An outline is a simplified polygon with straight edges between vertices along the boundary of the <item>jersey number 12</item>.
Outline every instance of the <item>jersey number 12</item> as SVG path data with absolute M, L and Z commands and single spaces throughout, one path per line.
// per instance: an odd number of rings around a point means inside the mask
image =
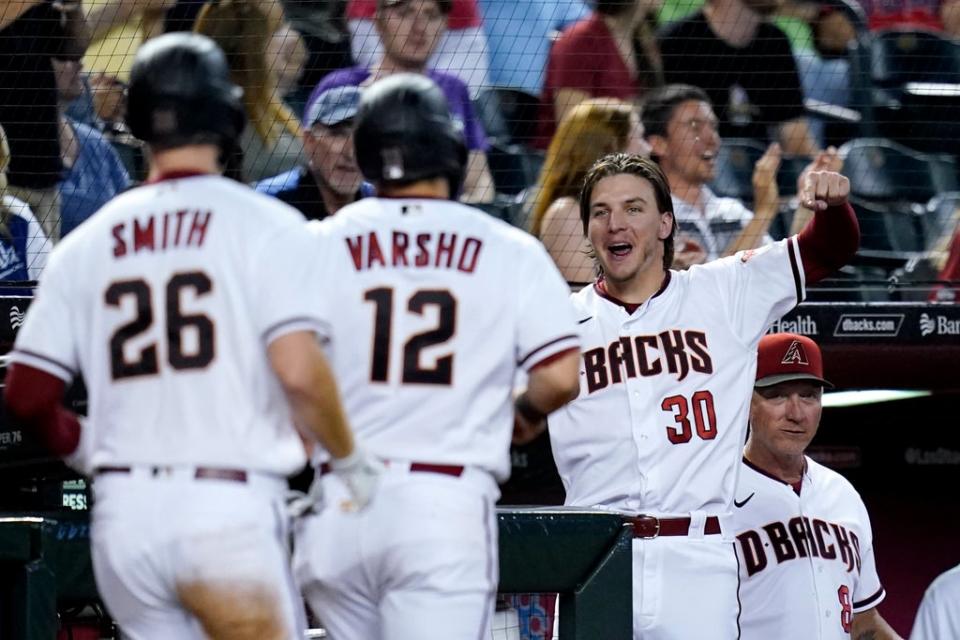
M 451 385 L 453 372 L 453 354 L 442 355 L 436 359 L 433 367 L 425 367 L 420 364 L 421 351 L 426 348 L 444 343 L 454 336 L 456 321 L 456 299 L 447 289 L 422 289 L 412 294 L 407 301 L 406 312 L 422 316 L 430 306 L 437 309 L 437 326 L 431 329 L 411 336 L 404 342 L 402 353 L 403 364 L 401 378 L 403 384 Z M 375 382 L 388 382 L 394 315 L 394 289 L 387 287 L 368 290 L 364 294 L 364 300 L 374 303 L 374 325 L 373 348 L 370 372 L 370 379 Z

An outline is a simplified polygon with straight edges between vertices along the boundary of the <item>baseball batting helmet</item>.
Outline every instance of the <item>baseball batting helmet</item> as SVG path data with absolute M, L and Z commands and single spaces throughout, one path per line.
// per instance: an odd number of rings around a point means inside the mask
M 207 36 L 179 31 L 148 40 L 138 51 L 132 67 L 128 94 L 127 123 L 133 135 L 157 149 L 167 149 L 190 144 L 216 144 L 225 150 L 230 149 L 243 130 L 246 120 L 241 98 L 244 91 L 230 81 L 228 65 L 223 51 Z
M 450 184 L 450 198 L 456 198 L 463 180 L 467 159 L 467 151 L 461 127 L 451 116 L 446 98 L 438 85 L 425 76 L 414 74 L 396 74 L 376 82 L 364 91 L 355 121 L 354 143 L 358 165 L 363 175 L 371 182 L 385 184 L 404 184 L 428 178 L 445 177 Z

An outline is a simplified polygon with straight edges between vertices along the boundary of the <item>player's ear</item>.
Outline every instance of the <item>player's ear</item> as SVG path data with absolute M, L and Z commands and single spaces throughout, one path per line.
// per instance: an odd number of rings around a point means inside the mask
M 658 231 L 658 238 L 661 240 L 666 240 L 672 236 L 674 231 L 674 214 L 671 212 L 662 212 L 660 215 L 660 223 Z

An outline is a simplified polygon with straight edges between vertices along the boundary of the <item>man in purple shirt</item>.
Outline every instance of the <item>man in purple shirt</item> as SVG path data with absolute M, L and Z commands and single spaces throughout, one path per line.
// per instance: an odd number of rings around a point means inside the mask
M 465 202 L 488 202 L 494 199 L 494 188 L 486 157 L 487 142 L 484 130 L 474 111 L 467 86 L 457 77 L 426 68 L 426 63 L 445 29 L 451 5 L 451 0 L 378 0 L 375 24 L 383 49 L 383 56 L 372 68 L 352 67 L 338 70 L 327 75 L 312 92 L 310 102 L 320 93 L 334 87 L 350 85 L 364 87 L 379 79 L 395 73 L 410 72 L 426 75 L 439 85 L 445 94 L 453 117 L 462 124 L 469 152 L 468 169 L 461 198 Z

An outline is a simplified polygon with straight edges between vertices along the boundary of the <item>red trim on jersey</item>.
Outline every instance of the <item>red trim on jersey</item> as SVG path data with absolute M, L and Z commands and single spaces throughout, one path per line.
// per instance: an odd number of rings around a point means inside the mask
M 80 438 L 80 425 L 76 415 L 62 407 L 60 403 L 66 386 L 63 380 L 45 371 L 19 363 L 15 363 L 10 366 L 6 379 L 6 386 L 4 392 L 4 402 L 7 409 L 13 416 L 32 428 L 36 429 L 44 443 L 51 452 L 59 456 L 68 455 L 77 449 Z
M 801 476 L 801 480 L 796 483 L 788 482 L 777 476 L 761 468 L 753 463 L 744 456 L 741 461 L 747 466 L 758 473 L 787 486 L 791 486 L 799 496 L 800 490 L 800 486 L 802 482 L 802 474 Z M 803 474 L 806 472 L 806 463 Z
M 537 362 L 529 367 L 528 372 L 530 372 L 542 366 L 545 366 L 555 361 L 568 354 L 580 351 L 578 347 L 571 347 L 551 355 Z
M 859 609 L 865 607 L 871 608 L 873 604 L 885 596 L 885 589 L 881 586 L 877 592 L 871 596 L 859 602 L 855 601 L 851 603 L 854 609 Z
M 606 287 L 604 278 L 601 274 L 594 283 L 594 289 L 599 296 L 617 305 L 623 307 L 630 315 L 643 303 L 628 303 L 621 300 L 609 293 Z M 665 291 L 671 280 L 671 272 L 666 270 L 660 287 L 653 295 L 650 299 L 656 298 Z
M 860 240 L 860 229 L 855 213 L 848 202 L 814 213 L 813 217 L 801 231 L 798 236 L 798 243 L 808 286 L 830 275 L 850 261 L 856 253 Z
M 156 177 L 146 181 L 146 184 L 155 184 L 160 182 L 185 178 L 200 176 L 204 176 L 219 175 L 212 173 L 194 170 L 180 170 L 163 173 Z

